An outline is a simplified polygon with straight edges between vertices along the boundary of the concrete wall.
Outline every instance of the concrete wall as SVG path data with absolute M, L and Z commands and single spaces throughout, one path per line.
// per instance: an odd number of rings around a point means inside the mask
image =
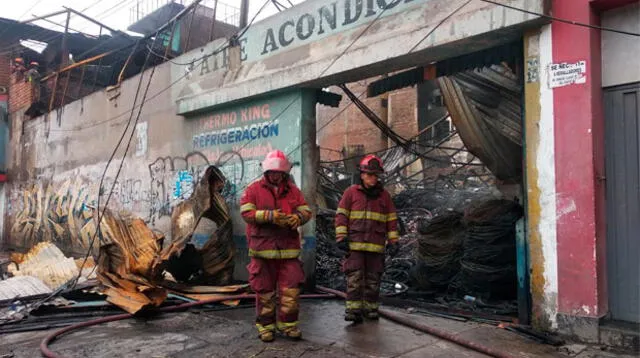
M 536 32 L 530 33 L 525 37 L 526 160 L 527 211 L 534 324 L 542 328 L 556 328 L 563 333 L 588 341 L 597 342 L 599 320 L 607 314 L 606 256 L 604 178 L 604 134 L 602 108 L 602 80 L 600 31 L 564 23 L 555 22 Z M 599 17 L 588 0 L 553 1 L 554 16 L 595 25 L 599 23 Z M 556 81 L 562 74 L 553 75 L 555 68 L 580 62 L 585 64 L 579 76 L 567 81 Z
M 530 286 L 532 298 L 532 322 L 537 327 L 548 329 L 556 328 L 558 284 L 557 277 L 556 198 L 555 184 L 553 92 L 549 87 L 545 65 L 552 62 L 552 27 L 548 25 L 539 30 L 528 33 L 524 38 L 525 46 L 525 142 L 527 209 L 527 227 L 530 267 Z
M 637 37 L 604 31 L 602 33 L 602 77 L 603 87 L 613 86 L 636 82 L 640 82 L 640 66 L 638 63 L 638 54 L 640 54 L 640 42 Z M 601 16 L 601 22 L 602 26 L 636 33 L 640 33 L 640 3 L 630 5 L 605 12 Z
M 130 118 L 140 74 L 124 82 L 118 90 L 121 95 L 110 101 L 105 91 L 96 92 L 47 115 L 33 119 L 26 119 L 22 110 L 11 114 L 11 133 L 8 163 L 7 206 L 4 235 L 13 246 L 28 248 L 41 239 L 50 239 L 67 251 L 79 253 L 86 250 L 87 240 L 75 234 L 85 228 L 87 206 L 97 205 L 100 181 L 108 159 L 122 135 Z M 126 140 L 133 129 L 132 147 L 129 151 L 116 184 L 109 206 L 128 210 L 152 223 L 159 230 L 168 233 L 172 191 L 177 171 L 190 166 L 202 165 L 202 158 L 189 154 L 190 139 L 185 133 L 184 119 L 176 115 L 168 91 L 160 92 L 169 85 L 170 72 L 168 63 L 157 67 L 152 80 L 147 102 L 143 107 L 137 128 L 129 127 Z M 115 155 L 104 180 L 100 205 L 104 205 L 124 153 L 124 144 Z M 159 158 L 169 163 L 159 168 L 152 166 Z M 145 73 L 144 86 L 150 74 L 150 70 Z
M 599 320 L 608 313 L 608 298 L 606 276 L 606 242 L 604 160 L 604 132 L 601 54 L 601 31 L 555 22 L 552 25 L 553 63 L 570 63 L 577 60 L 587 63 L 583 81 L 553 89 L 554 140 L 556 181 L 558 284 L 558 328 L 568 334 L 579 336 L 591 341 L 597 341 Z M 600 24 L 599 17 L 587 0 L 555 1 L 553 7 L 556 16 L 594 25 Z

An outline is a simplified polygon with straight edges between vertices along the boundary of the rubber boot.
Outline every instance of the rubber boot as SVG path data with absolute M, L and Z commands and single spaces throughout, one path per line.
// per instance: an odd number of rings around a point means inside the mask
M 370 310 L 365 312 L 365 318 L 369 319 L 370 320 L 377 320 L 379 319 L 379 315 L 377 310 Z
M 273 342 L 275 338 L 274 333 L 273 331 L 265 331 L 259 334 L 259 337 L 261 341 L 266 343 Z
M 299 340 L 302 338 L 302 334 L 298 327 L 294 326 L 295 327 L 289 327 L 281 330 L 281 333 L 286 337 L 295 340 Z
M 357 311 L 347 310 L 345 313 L 345 318 L 344 316 L 345 321 L 346 321 L 357 323 L 361 323 L 363 320 L 363 316 L 362 318 L 361 312 Z

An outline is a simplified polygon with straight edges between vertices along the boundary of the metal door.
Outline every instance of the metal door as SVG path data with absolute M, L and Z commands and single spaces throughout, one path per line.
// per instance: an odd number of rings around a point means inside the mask
M 609 302 L 612 319 L 640 323 L 640 153 L 640 83 L 612 88 L 605 90 L 604 98 L 605 112 L 605 133 L 606 157 L 607 247 Z

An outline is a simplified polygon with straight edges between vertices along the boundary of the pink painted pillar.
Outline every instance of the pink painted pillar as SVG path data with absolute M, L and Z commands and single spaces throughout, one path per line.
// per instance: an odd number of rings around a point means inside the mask
M 552 27 L 553 63 L 587 61 L 586 83 L 571 85 L 554 89 L 554 116 L 557 220 L 558 294 L 558 324 L 561 331 L 565 325 L 574 333 L 577 326 L 587 325 L 586 330 L 597 329 L 598 318 L 606 314 L 608 309 L 606 279 L 606 238 L 604 204 L 605 184 L 604 179 L 604 124 L 602 104 L 600 31 L 563 23 L 553 22 Z M 599 25 L 599 17 L 590 6 L 590 0 L 553 0 L 553 16 L 595 25 Z

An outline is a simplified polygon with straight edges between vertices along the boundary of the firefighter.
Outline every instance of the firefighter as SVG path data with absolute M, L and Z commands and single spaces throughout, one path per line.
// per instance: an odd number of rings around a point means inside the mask
M 309 220 L 312 214 L 301 192 L 288 175 L 292 165 L 282 151 L 276 150 L 268 153 L 262 163 L 263 177 L 249 185 L 243 194 L 240 201 L 242 217 L 246 222 L 246 232 L 251 260 L 248 266 L 250 287 L 256 292 L 256 324 L 260 339 L 265 342 L 273 342 L 276 329 L 288 338 L 301 339 L 301 333 L 298 327 L 298 318 L 300 285 L 304 280 L 304 274 L 299 256 L 301 252 L 301 242 L 298 228 Z M 276 325 L 276 297 L 279 302 Z
M 27 69 L 25 65 L 24 60 L 24 59 L 20 57 L 18 57 L 13 60 L 13 62 L 11 66 L 11 73 L 13 73 L 20 72 L 22 75 Z
M 378 177 L 384 172 L 382 161 L 374 155 L 366 155 L 359 164 L 360 178 L 360 184 L 353 185 L 346 190 L 339 204 L 335 220 L 336 232 L 336 240 L 348 253 L 343 263 L 343 268 L 346 278 L 347 294 L 345 320 L 358 323 L 363 321 L 363 317 L 374 320 L 378 319 L 378 303 L 380 284 L 384 266 L 385 242 L 389 244 L 390 253 L 397 252 L 399 235 L 397 229 L 397 217 L 396 210 L 390 195 L 383 187 Z

